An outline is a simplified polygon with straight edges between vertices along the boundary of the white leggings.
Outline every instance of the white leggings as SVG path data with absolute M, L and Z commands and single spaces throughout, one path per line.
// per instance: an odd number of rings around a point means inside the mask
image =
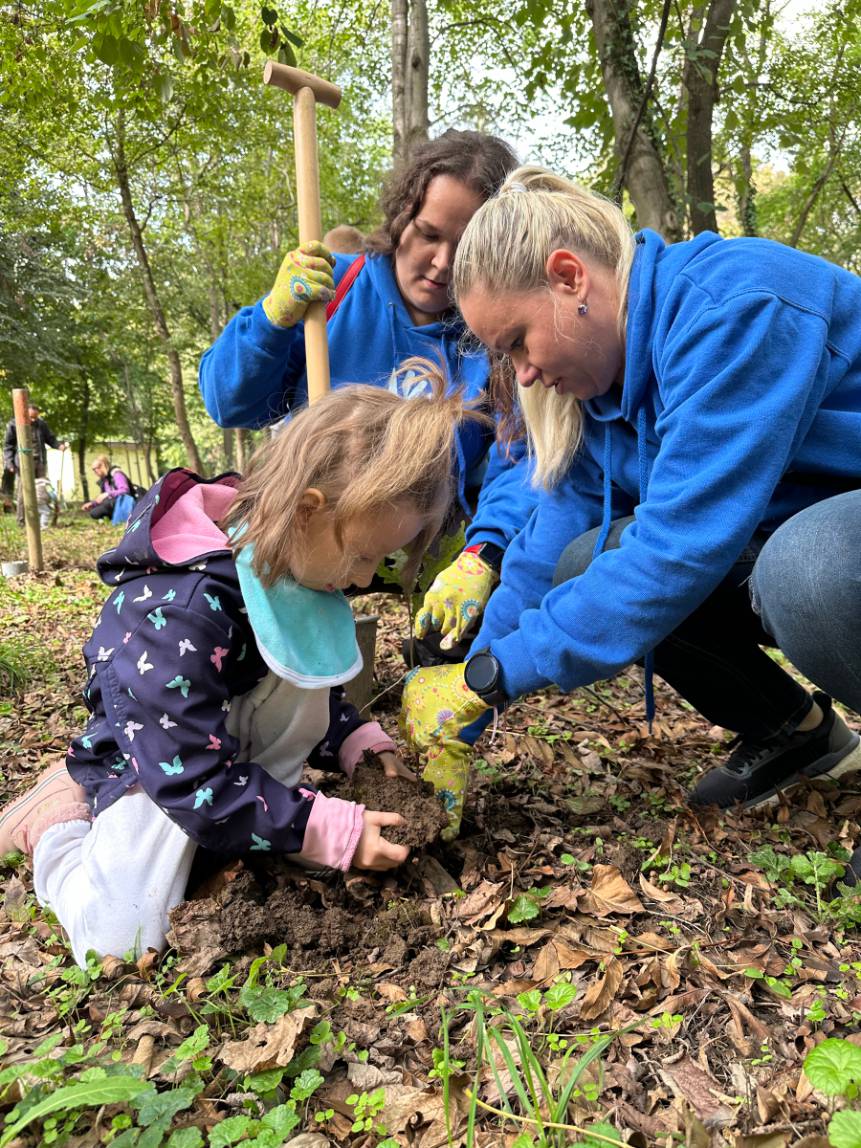
M 138 955 L 150 947 L 160 951 L 165 947 L 169 910 L 182 901 L 197 845 L 140 789 L 133 789 L 98 816 L 93 823 L 72 820 L 49 828 L 38 842 L 33 860 L 35 890 L 40 903 L 54 911 L 67 933 L 76 963 L 84 967 L 89 949 L 101 957 L 109 954 L 121 957 L 130 951 Z
M 39 903 L 52 909 L 67 932 L 76 962 L 84 967 L 87 951 L 121 957 L 126 953 L 165 948 L 169 911 L 183 899 L 197 845 L 137 786 L 98 815 L 92 823 L 76 821 L 55 825 L 46 831 L 34 849 L 34 884 Z M 270 672 L 248 693 L 232 700 L 226 726 L 240 742 L 236 762 L 254 760 L 287 787 L 298 783 L 309 751 L 325 736 L 329 719 L 329 689 L 302 690 Z

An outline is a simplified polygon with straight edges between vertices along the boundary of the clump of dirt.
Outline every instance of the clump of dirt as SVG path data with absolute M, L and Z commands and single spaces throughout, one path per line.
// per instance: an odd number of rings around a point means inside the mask
M 380 884 L 363 891 L 371 894 L 371 903 L 354 895 L 348 883 L 333 877 L 325 882 L 278 859 L 271 859 L 268 868 L 251 870 L 240 861 L 224 871 L 209 895 L 183 902 L 171 911 L 171 943 L 181 952 L 185 969 L 199 974 L 218 960 L 236 954 L 259 952 L 265 944 L 286 944 L 290 953 L 300 956 L 303 964 L 319 959 L 322 963 L 357 952 L 387 961 L 393 968 L 407 965 L 437 934 L 426 906 L 410 901 L 390 903 L 390 894 Z
M 338 797 L 363 804 L 369 809 L 397 812 L 403 816 L 405 825 L 385 828 L 384 837 L 393 843 L 407 846 L 411 849 L 419 849 L 435 842 L 448 823 L 447 815 L 430 783 L 419 780 L 414 781 L 399 777 L 392 778 L 386 777 L 376 758 L 369 754 L 364 761 L 358 764 L 351 778 L 340 783 L 335 792 Z

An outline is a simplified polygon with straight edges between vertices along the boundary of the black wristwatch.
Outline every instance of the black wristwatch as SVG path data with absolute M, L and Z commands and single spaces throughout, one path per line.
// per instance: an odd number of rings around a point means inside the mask
M 465 665 L 464 678 L 466 685 L 492 708 L 503 710 L 510 700 L 502 689 L 500 664 L 497 659 L 489 650 L 485 649 L 470 656 Z
M 502 562 L 506 551 L 501 547 L 495 544 L 488 542 L 483 542 L 476 545 L 470 546 L 465 548 L 464 553 L 471 553 L 479 557 L 499 575 L 501 570 Z

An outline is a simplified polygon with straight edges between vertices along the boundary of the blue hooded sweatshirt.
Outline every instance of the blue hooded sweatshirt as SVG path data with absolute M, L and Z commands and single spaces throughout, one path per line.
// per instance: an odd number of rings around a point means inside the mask
M 756 531 L 770 532 L 802 508 L 844 490 L 861 487 L 861 279 L 824 260 L 763 239 L 722 239 L 711 232 L 669 247 L 652 231 L 639 232 L 630 282 L 624 384 L 584 404 L 584 442 L 567 476 L 552 492 L 542 492 L 535 515 L 505 555 L 501 584 L 489 603 L 474 649 L 490 648 L 500 661 L 505 692 L 512 698 L 554 682 L 566 691 L 609 677 L 650 652 L 717 588 Z M 552 589 L 554 569 L 566 545 L 587 530 L 632 513 L 636 519 L 622 534 L 620 548 L 599 553 L 581 576 Z
M 448 378 L 473 400 L 484 394 L 488 379 L 488 361 L 483 351 L 465 351 L 461 345 L 466 329 L 461 321 L 453 318 L 421 326 L 414 325 L 396 283 L 389 257 L 369 255 L 328 324 L 331 386 L 360 383 L 386 387 L 408 396 L 418 393 L 408 379 L 395 383 L 394 372 L 408 357 L 423 356 L 446 368 Z M 260 301 L 239 311 L 200 360 L 199 383 L 207 411 L 220 426 L 257 428 L 273 423 L 307 401 L 303 323 L 284 329 L 270 322 Z M 487 432 L 472 423 L 462 428 L 458 441 L 458 474 L 460 499 L 465 512 L 471 513 L 466 494 L 467 487 L 482 485 L 467 534 L 467 544 L 490 542 L 504 549 L 527 521 L 538 499 L 529 482 L 525 443 L 516 444 L 509 454 L 493 445 Z M 335 255 L 334 279 L 338 284 L 356 257 Z M 482 478 L 481 467 L 487 457 L 487 469 Z

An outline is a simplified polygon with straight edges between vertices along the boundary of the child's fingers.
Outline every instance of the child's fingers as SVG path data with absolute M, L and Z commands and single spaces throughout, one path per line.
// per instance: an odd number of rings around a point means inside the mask
M 409 853 L 408 847 L 389 842 L 384 837 L 380 837 L 377 849 L 377 856 L 373 867 L 383 869 L 394 868 L 404 863 L 408 859 Z
M 380 827 L 387 826 L 396 826 L 404 824 L 404 820 L 401 814 L 389 811 L 367 811 L 366 815 L 372 823 Z

